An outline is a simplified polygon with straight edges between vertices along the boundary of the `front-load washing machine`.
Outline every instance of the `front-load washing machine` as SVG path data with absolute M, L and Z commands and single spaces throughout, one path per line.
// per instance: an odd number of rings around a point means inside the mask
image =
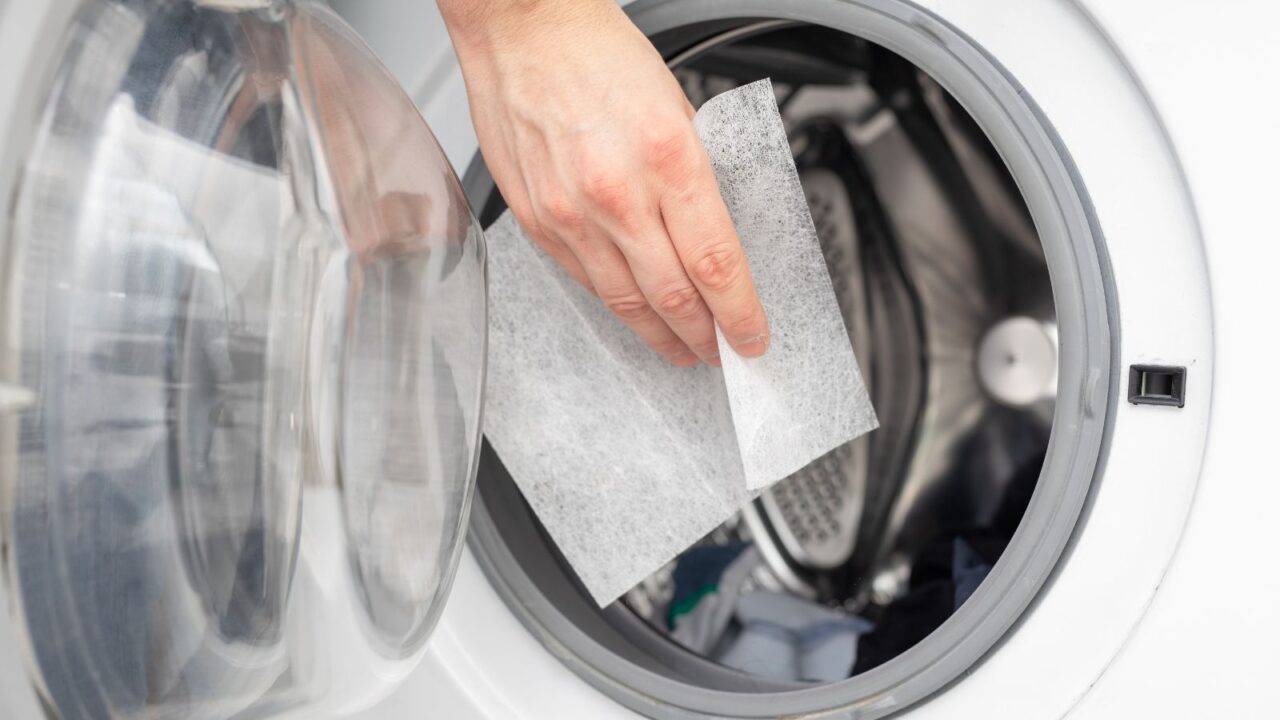
M 1270 717 L 1277 702 L 1269 672 L 1280 666 L 1269 516 L 1278 501 L 1266 364 L 1280 349 L 1266 325 L 1277 253 L 1266 216 L 1280 152 L 1273 128 L 1276 11 L 1265 3 L 909 2 L 902 0 L 638 0 L 625 8 L 664 56 L 694 104 L 740 84 L 771 77 L 842 312 L 882 426 L 784 480 L 608 608 L 593 605 L 478 431 L 484 356 L 483 227 L 505 209 L 478 153 L 461 78 L 434 5 L 420 0 L 299 5 L 252 0 L 62 2 L 0 6 L 0 178 L 2 255 L 4 575 L 0 694 L 6 716 L 597 718 L 849 717 L 982 718 Z M 745 617 L 751 595 L 777 597 L 863 628 L 848 662 L 823 678 L 725 650 L 758 625 L 784 625 L 782 614 Z M 733 552 L 736 584 L 694 572 Z M 687 628 L 719 616 L 715 638 Z

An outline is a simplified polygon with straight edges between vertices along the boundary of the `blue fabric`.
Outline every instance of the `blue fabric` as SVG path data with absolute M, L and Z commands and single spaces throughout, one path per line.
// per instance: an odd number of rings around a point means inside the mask
M 708 593 L 717 591 L 724 571 L 750 546 L 746 543 L 733 543 L 725 545 L 709 545 L 693 547 L 679 557 L 672 575 L 674 590 L 667 616 L 668 629 L 674 629 L 676 618 L 688 612 Z

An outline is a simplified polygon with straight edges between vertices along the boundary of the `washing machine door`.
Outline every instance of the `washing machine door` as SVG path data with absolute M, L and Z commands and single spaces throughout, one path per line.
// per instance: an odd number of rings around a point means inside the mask
M 350 710 L 380 695 L 413 667 L 442 605 L 460 551 L 476 464 L 485 346 L 485 282 L 483 239 L 450 166 L 412 103 L 356 36 L 323 6 L 252 0 L 84 0 L 43 41 L 59 44 L 47 68 L 33 67 L 23 82 L 42 83 L 1 237 L 0 480 L 3 489 L 4 597 L 19 646 L 0 649 L 21 661 L 44 703 L 62 717 L 215 717 Z

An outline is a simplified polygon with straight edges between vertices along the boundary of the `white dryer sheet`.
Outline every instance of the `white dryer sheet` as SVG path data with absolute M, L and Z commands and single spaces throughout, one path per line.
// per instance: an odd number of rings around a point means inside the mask
M 741 359 L 718 333 L 723 370 L 702 365 L 684 370 L 667 364 L 525 236 L 508 212 L 487 229 L 490 281 L 490 342 L 485 428 L 488 439 L 554 541 L 599 605 L 608 604 L 732 515 L 763 489 L 878 425 L 836 299 L 768 79 L 715 96 L 698 111 L 694 124 L 714 167 L 720 189 L 745 250 L 772 331 L 769 352 L 757 359 Z

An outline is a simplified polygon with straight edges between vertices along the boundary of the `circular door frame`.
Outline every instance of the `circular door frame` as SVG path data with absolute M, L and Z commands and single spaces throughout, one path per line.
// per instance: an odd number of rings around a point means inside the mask
M 808 22 L 850 32 L 895 51 L 934 77 L 971 113 L 1005 160 L 1024 197 L 1039 234 L 1049 269 L 1060 336 L 1058 397 L 1050 442 L 1038 486 L 1017 533 L 983 584 L 965 604 L 924 640 L 886 663 L 849 680 L 817 686 L 746 693 L 701 687 L 674 673 L 664 676 L 612 653 L 574 626 L 574 619 L 554 608 L 504 544 L 495 514 L 480 502 L 473 527 L 473 547 L 522 619 L 591 682 L 633 708 L 669 717 L 767 717 L 808 714 L 885 716 L 927 698 L 972 668 L 1020 617 L 1050 575 L 1073 530 L 1096 471 L 1116 390 L 1114 301 L 1106 252 L 1085 191 L 1054 129 L 1003 68 L 954 28 L 908 5 L 896 2 L 812 3 L 783 9 L 748 1 L 722 6 L 671 1 L 638 3 L 628 8 L 637 24 L 650 35 L 754 18 Z
M 1041 48 L 1013 42 L 997 14 L 1010 10 L 969 3 L 946 5 L 946 21 L 918 6 L 903 2 L 817 0 L 806 5 L 779 7 L 763 0 L 704 3 L 669 1 L 633 3 L 628 9 L 639 26 L 650 33 L 685 23 L 730 18 L 777 18 L 818 23 L 850 31 L 893 49 L 924 68 L 964 104 L 993 139 L 1025 191 L 1043 236 L 1046 218 L 1027 182 L 1026 157 L 1011 151 L 999 107 L 982 107 L 970 91 L 987 83 L 1004 84 L 1005 102 L 1022 104 L 1060 164 L 1055 170 L 1078 190 L 1081 215 L 1070 220 L 1088 225 L 1087 234 L 1101 245 L 1104 228 L 1110 242 L 1099 248 L 1093 301 L 1105 296 L 1105 337 L 1113 341 L 1104 353 L 1086 352 L 1076 396 L 1059 405 L 1079 409 L 1077 417 L 1056 418 L 1056 432 L 1080 433 L 1087 424 L 1112 430 L 1097 436 L 1097 481 L 1084 483 L 1059 512 L 1076 527 L 1039 550 L 1052 557 L 1041 577 L 1019 577 L 1019 584 L 1055 592 L 1029 592 L 1019 612 L 984 618 L 967 651 L 950 650 L 943 670 L 936 665 L 925 682 L 909 672 L 852 702 L 842 702 L 829 686 L 737 700 L 712 691 L 670 693 L 645 669 L 606 665 L 552 609 L 538 604 L 509 557 L 504 558 L 488 513 L 481 510 L 473 527 L 472 550 L 516 615 L 552 652 L 594 686 L 634 709 L 664 717 L 700 717 L 710 714 L 772 715 L 788 711 L 834 716 L 878 717 L 899 711 L 948 687 L 947 702 L 915 704 L 920 713 L 957 711 L 953 703 L 985 684 L 979 707 L 990 716 L 993 687 L 1023 700 L 996 711 L 1002 717 L 1058 716 L 1053 707 L 1069 708 L 1105 667 L 1145 608 L 1145 602 L 1171 557 L 1197 477 L 1210 389 L 1211 334 L 1202 247 L 1194 216 L 1186 212 L 1186 186 L 1147 100 L 1119 55 L 1084 13 L 1043 3 L 1021 5 L 1019 37 L 1036 39 Z M 1181 411 L 1127 406 L 1118 400 L 1125 367 L 1140 359 L 1195 365 L 1201 393 Z M 1107 259 L 1119 252 L 1122 269 L 1148 266 L 1142 256 L 1155 241 L 1166 254 L 1180 256 L 1185 285 L 1166 284 L 1181 291 L 1181 313 L 1166 313 L 1159 302 L 1130 302 L 1131 297 L 1151 294 L 1151 280 L 1131 270 L 1127 293 L 1116 289 Z M 1178 478 L 1165 502 L 1146 503 L 1137 516 L 1131 498 L 1109 499 L 1111 485 L 1143 485 L 1155 475 L 1133 459 L 1145 456 L 1143 444 L 1160 433 L 1178 438 L 1179 449 L 1159 465 Z M 1115 94 L 1108 124 L 1080 116 L 1081 85 L 1042 51 L 1047 37 L 1055 49 L 1089 53 L 1089 80 Z M 1126 206 L 1115 177 L 1133 182 L 1134 167 L 1116 174 L 1113 159 L 1096 150 L 1132 144 L 1135 137 L 1146 141 L 1139 171 L 1169 169 Z M 1050 661 L 1037 636 L 1054 635 L 1060 657 L 1074 666 L 1049 694 L 1017 670 Z M 1129 537 L 1134 517 L 1159 516 L 1159 529 L 1128 551 L 1097 559 L 1096 547 L 1116 542 L 1117 523 Z M 1160 212 L 1163 237 L 1134 234 L 1133 219 Z M 954 627 L 970 623 L 984 609 L 981 596 L 949 621 Z M 1138 483 L 1101 481 L 1108 446 L 1122 460 L 1107 467 L 1107 477 L 1140 475 Z M 1091 615 L 1103 617 L 1106 631 L 1095 635 L 1077 630 Z M 1116 584 L 1111 571 L 1119 565 L 1132 568 L 1134 581 Z M 1079 339 L 1070 330 L 1064 334 L 1064 367 Z M 1136 342 L 1121 343 L 1118 329 L 1140 327 Z M 1059 617 L 1070 597 L 1076 600 L 1072 622 Z M 1071 163 L 1083 154 L 1089 162 L 1088 174 Z M 1055 278 L 1055 298 L 1062 313 L 1060 278 Z M 1098 574 L 1114 581 L 1097 593 Z M 870 683 L 876 670 L 849 682 Z M 1028 92 L 1028 81 L 1038 82 L 1041 92 Z M 1089 509 L 1076 525 L 1080 503 Z M 983 588 L 1000 595 L 994 580 Z M 1048 109 L 1029 100 L 1046 97 Z M 1104 209 L 1096 211 L 1100 188 Z M 805 694 L 816 702 L 799 704 Z M 1016 621 L 1017 633 L 1004 634 Z

